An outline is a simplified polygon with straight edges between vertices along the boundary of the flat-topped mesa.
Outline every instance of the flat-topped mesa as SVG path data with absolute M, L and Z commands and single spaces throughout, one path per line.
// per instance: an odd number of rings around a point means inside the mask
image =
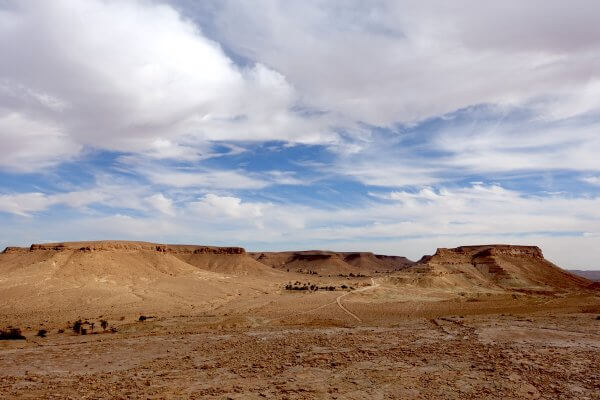
M 453 264 L 468 263 L 474 258 L 486 257 L 502 255 L 506 256 L 529 257 L 540 259 L 544 259 L 543 254 L 540 248 L 536 246 L 527 246 L 500 244 L 493 244 L 491 245 L 484 245 L 462 246 L 454 248 L 438 248 L 434 255 L 425 255 L 417 262 L 423 264 L 431 262 L 441 262 Z
M 29 251 L 29 248 L 24 247 L 8 246 L 10 247 L 6 247 L 2 252 L 2 254 L 8 254 L 21 253 L 25 253 Z
M 221 247 L 211 246 L 158 244 L 147 242 L 119 241 L 91 241 L 89 242 L 70 242 L 58 243 L 32 244 L 29 248 L 19 247 L 7 247 L 3 253 L 16 253 L 42 251 L 81 251 L 85 252 L 100 251 L 135 251 L 139 250 L 178 254 L 216 254 L 221 255 L 246 254 L 245 249 L 238 247 Z
M 430 276 L 439 277 L 443 282 L 451 281 L 457 284 L 460 280 L 462 285 L 468 284 L 475 287 L 500 288 L 514 290 L 534 290 L 538 291 L 559 290 L 566 290 L 590 288 L 591 282 L 585 279 L 574 275 L 564 270 L 545 259 L 540 248 L 536 246 L 524 246 L 500 244 L 492 245 L 464 246 L 454 248 L 439 248 L 433 256 L 424 256 L 413 270 Z

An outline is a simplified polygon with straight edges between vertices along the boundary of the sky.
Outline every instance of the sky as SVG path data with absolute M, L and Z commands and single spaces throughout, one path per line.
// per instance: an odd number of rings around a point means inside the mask
M 111 239 L 240 246 L 250 250 L 319 249 L 372 251 L 417 259 L 442 247 L 494 243 L 539 245 L 548 259 L 566 268 L 600 269 L 600 25 L 600 2 L 593 0 L 544 0 L 488 2 L 473 0 L 391 1 L 315 0 L 292 1 L 180 0 L 166 1 L 55 0 L 0 0 L 0 247 L 42 242 Z

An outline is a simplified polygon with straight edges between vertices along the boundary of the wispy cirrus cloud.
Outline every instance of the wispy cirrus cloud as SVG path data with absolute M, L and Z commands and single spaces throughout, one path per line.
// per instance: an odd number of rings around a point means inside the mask
M 581 180 L 582 181 L 592 185 L 600 185 L 600 176 L 585 176 L 587 177 L 582 177 Z

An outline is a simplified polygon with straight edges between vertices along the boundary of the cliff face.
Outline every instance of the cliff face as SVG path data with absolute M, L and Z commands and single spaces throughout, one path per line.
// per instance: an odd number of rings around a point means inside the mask
M 536 246 L 490 245 L 483 245 L 479 246 L 463 246 L 455 248 L 439 248 L 433 256 L 425 256 L 418 262 L 418 266 L 423 270 L 438 276 L 444 275 L 461 274 L 474 284 L 495 287 L 518 289 L 533 288 L 543 290 L 551 288 L 568 289 L 591 287 L 591 282 L 561 269 L 545 259 L 540 248 Z
M 240 247 L 220 247 L 208 246 L 186 245 L 178 245 L 158 244 L 146 242 L 120 241 L 94 241 L 92 242 L 72 242 L 37 244 L 32 244 L 29 248 L 19 247 L 8 247 L 2 252 L 6 254 L 51 251 L 49 252 L 72 251 L 92 252 L 95 251 L 154 251 L 162 253 L 181 254 L 211 254 L 222 255 L 245 254 L 245 250 Z
M 20 247 L 16 247 L 8 246 L 10 247 L 6 247 L 2 253 L 3 254 L 20 254 L 29 252 L 29 248 Z
M 438 248 L 435 254 L 431 256 L 423 256 L 419 262 L 421 264 L 438 262 L 452 264 L 470 263 L 473 258 L 479 258 L 497 256 L 503 255 L 517 257 L 529 257 L 539 259 L 544 258 L 540 248 L 536 246 L 520 246 L 499 244 L 501 245 L 490 245 L 462 246 L 455 248 Z

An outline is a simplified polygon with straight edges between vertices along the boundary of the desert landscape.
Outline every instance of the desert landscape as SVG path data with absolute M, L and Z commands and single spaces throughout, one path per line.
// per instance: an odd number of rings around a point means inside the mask
M 545 259 L 540 249 L 533 246 L 491 245 L 444 248 L 415 262 L 400 256 L 387 256 L 364 252 L 300 251 L 278 252 L 246 252 L 243 248 L 159 244 L 143 242 L 103 241 L 38 244 L 26 248 L 8 247 L 0 255 L 0 326 L 7 340 L 0 340 L 0 398 L 279 398 L 300 399 L 325 398 L 412 398 L 417 399 L 458 398 L 600 398 L 600 284 L 563 270 Z
M 471 399 L 600 399 L 600 0 L 413 1 L 281 0 L 0 0 L 0 400 L 25 399 Z

